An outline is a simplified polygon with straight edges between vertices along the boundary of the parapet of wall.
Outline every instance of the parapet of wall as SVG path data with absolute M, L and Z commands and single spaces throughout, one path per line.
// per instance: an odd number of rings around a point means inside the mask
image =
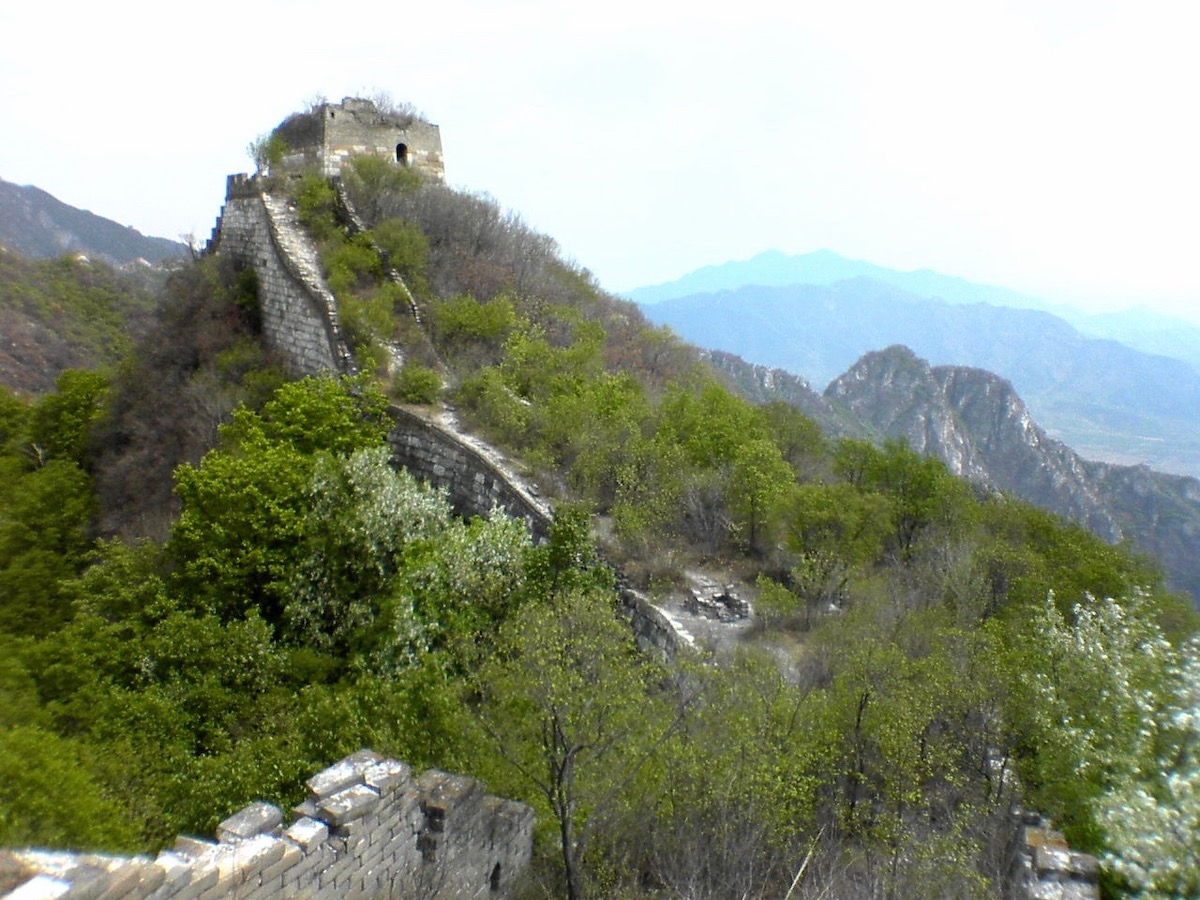
M 287 827 L 281 809 L 267 803 L 254 803 L 219 824 L 214 842 L 181 837 L 173 848 L 152 859 L 30 851 L 10 852 L 2 862 L 8 874 L 21 869 L 25 879 L 2 900 L 121 898 L 175 900 L 307 898 L 326 900 L 345 898 L 453 898 L 467 900 L 509 897 L 530 859 L 534 812 L 524 804 L 488 796 L 476 780 L 430 769 L 415 779 L 406 764 L 362 750 L 307 780 L 308 798 L 295 809 Z
M 314 245 L 307 238 L 287 200 L 264 190 L 260 180 L 243 175 L 230 175 L 228 180 L 226 200 L 208 249 L 227 256 L 256 271 L 264 338 L 269 346 L 282 353 L 295 374 L 306 375 L 329 370 L 348 372 L 354 370 L 353 359 L 342 336 L 336 299 L 325 284 Z
M 351 359 L 340 336 L 336 300 L 323 282 L 315 250 L 284 200 L 263 191 L 259 180 L 236 174 L 228 179 L 227 200 L 209 248 L 253 267 L 258 275 L 264 333 L 270 345 L 284 354 L 295 371 L 305 375 L 327 370 L 350 371 Z M 398 407 L 391 410 L 396 424 L 389 436 L 394 463 L 435 486 L 445 488 L 455 512 L 467 516 L 486 516 L 494 507 L 525 521 L 536 541 L 548 539 L 552 517 L 550 507 L 538 499 L 535 491 L 507 468 L 502 455 L 492 447 L 463 433 L 452 420 L 441 423 Z M 624 588 L 621 594 L 639 643 L 672 655 L 692 644 L 646 597 Z M 363 228 L 341 184 L 336 185 L 342 214 L 356 231 Z M 419 320 L 419 311 L 409 295 L 414 315 Z
M 463 516 L 486 516 L 496 506 L 510 516 L 524 520 L 536 541 L 548 538 L 553 513 L 515 474 L 508 472 L 498 452 L 485 444 L 409 410 L 393 407 L 391 412 L 396 424 L 389 435 L 393 464 L 407 468 L 414 476 L 446 490 L 454 511 Z
M 496 506 L 510 516 L 524 520 L 535 541 L 548 539 L 553 513 L 518 476 L 508 470 L 499 452 L 447 425 L 440 424 L 409 410 L 393 407 L 391 412 L 396 424 L 389 435 L 393 464 L 405 468 L 416 477 L 445 490 L 456 513 L 466 516 L 486 516 Z M 648 598 L 629 587 L 618 576 L 619 592 L 639 645 L 644 649 L 653 648 L 668 658 L 693 647 L 693 643 Z

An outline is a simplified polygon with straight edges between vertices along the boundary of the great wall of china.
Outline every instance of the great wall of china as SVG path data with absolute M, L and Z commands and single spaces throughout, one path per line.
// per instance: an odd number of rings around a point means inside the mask
M 532 854 L 533 810 L 522 804 L 489 796 L 474 779 L 431 770 L 415 777 L 406 764 L 364 750 L 311 777 L 307 783 L 308 799 L 293 810 L 286 826 L 284 812 L 266 803 L 254 803 L 220 823 L 214 842 L 181 836 L 174 847 L 153 858 L 27 850 L 0 853 L 0 900 L 93 900 L 123 897 L 171 900 L 238 898 L 477 898 L 510 896 Z M 224 205 L 208 248 L 256 271 L 264 339 L 299 375 L 353 371 L 353 360 L 342 334 L 336 299 L 325 282 L 315 249 L 284 194 L 270 191 L 264 178 L 230 175 Z M 548 536 L 552 512 L 498 450 L 458 428 L 452 415 L 394 407 L 390 440 L 394 464 L 445 490 L 459 514 L 487 515 L 495 506 L 525 521 L 536 540 Z M 407 117 L 372 128 L 361 125 L 370 102 L 348 99 L 290 120 L 296 138 L 310 140 L 308 151 L 294 153 L 290 166 L 319 164 L 326 176 L 335 176 L 341 160 L 368 151 L 423 170 L 436 181 L 444 180 L 438 128 Z M 1015 830 L 1012 889 L 1014 900 L 1049 897 L 1089 900 L 1099 897 L 1096 859 L 1072 852 L 1047 823 L 1025 816 Z M 689 635 L 639 592 L 623 586 L 620 591 L 640 645 L 671 655 L 692 644 Z M 358 219 L 339 190 L 343 216 L 353 229 Z

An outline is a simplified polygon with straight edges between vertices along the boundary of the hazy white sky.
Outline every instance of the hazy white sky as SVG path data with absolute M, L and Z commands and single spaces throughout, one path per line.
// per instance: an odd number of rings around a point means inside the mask
M 65 201 L 159 236 L 207 235 L 219 210 L 226 174 L 250 169 L 246 144 L 311 99 L 384 91 L 414 104 L 441 127 L 449 182 L 491 195 L 558 240 L 564 251 L 615 291 L 674 278 L 692 269 L 774 248 L 796 253 L 825 248 L 899 269 L 927 267 L 1094 308 L 1148 305 L 1200 318 L 1200 124 L 1195 96 L 1200 88 L 1200 7 L 1189 0 L 762 0 L 718 4 L 629 0 L 576 4 L 555 0 L 440 0 L 431 3 L 225 0 L 177 6 L 154 0 L 6 3 L 0 14 L 0 178 L 41 187 Z

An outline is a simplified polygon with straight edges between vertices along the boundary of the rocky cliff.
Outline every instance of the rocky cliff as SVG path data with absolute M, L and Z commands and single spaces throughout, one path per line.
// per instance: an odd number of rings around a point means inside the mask
M 915 450 L 943 459 L 951 471 L 989 490 L 1002 491 L 1075 521 L 1112 543 L 1127 539 L 1138 549 L 1161 560 L 1171 586 L 1200 599 L 1200 480 L 1155 472 L 1144 466 L 1122 466 L 1084 460 L 1067 446 L 1046 436 L 1009 382 L 987 371 L 959 366 L 931 366 L 902 345 L 867 354 L 826 389 L 825 398 L 887 437 L 904 437 Z

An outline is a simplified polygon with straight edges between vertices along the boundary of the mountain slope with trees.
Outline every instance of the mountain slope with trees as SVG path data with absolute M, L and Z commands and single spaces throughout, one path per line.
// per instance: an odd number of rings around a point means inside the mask
M 867 355 L 828 387 L 825 397 L 850 411 L 887 437 L 904 439 L 916 451 L 944 460 L 952 472 L 988 489 L 1000 490 L 1080 523 L 1110 542 L 1125 540 L 1140 551 L 1162 561 L 1175 588 L 1200 599 L 1200 571 L 1195 550 L 1200 544 L 1200 480 L 1157 473 L 1143 466 L 1119 466 L 1083 460 L 1067 446 L 1047 437 L 1034 421 L 1010 384 L 987 371 L 957 366 L 931 366 L 906 347 L 893 347 Z
M 59 373 L 69 368 L 100 368 L 117 364 L 131 350 L 134 341 L 149 329 L 156 300 L 155 280 L 117 271 L 105 264 L 65 257 L 49 260 L 28 260 L 11 251 L 0 249 L 0 331 L 6 339 L 0 345 L 0 384 L 24 393 L 39 393 L 51 390 Z

